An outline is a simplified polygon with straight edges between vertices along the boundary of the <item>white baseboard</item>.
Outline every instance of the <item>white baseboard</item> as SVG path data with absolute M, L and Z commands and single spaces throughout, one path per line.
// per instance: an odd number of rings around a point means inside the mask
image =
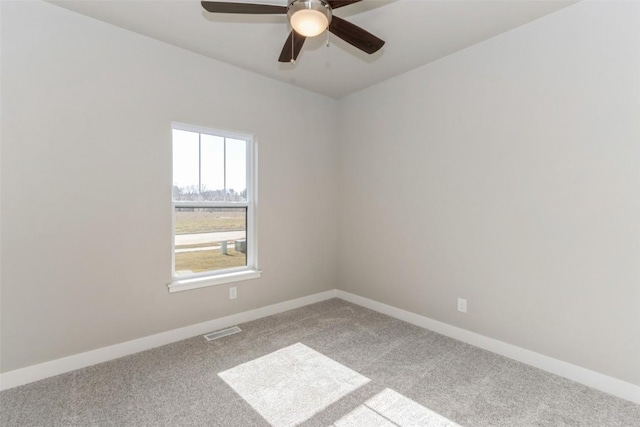
M 176 329 L 86 352 L 19 369 L 0 374 L 0 390 L 8 389 L 78 369 L 175 342 L 238 324 L 254 320 L 336 297 L 336 290 L 328 291 L 271 305 L 193 325 Z
M 518 361 L 577 382 L 624 399 L 640 404 L 640 386 L 635 385 L 597 372 L 550 357 L 488 337 L 420 315 L 337 289 L 336 296 L 341 299 L 393 317 L 455 339 Z
M 299 298 L 193 325 L 74 355 L 0 374 L 0 390 L 4 390 L 135 353 L 168 344 L 216 330 L 279 313 L 336 297 L 444 335 L 533 366 L 638 404 L 640 404 L 640 387 L 636 385 L 556 359 L 497 340 L 376 301 L 340 290 L 332 290 Z

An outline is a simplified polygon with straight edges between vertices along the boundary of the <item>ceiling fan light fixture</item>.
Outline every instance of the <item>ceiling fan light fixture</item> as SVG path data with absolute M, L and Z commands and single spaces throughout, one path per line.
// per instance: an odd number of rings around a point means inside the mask
M 327 3 L 322 0 L 295 0 L 290 3 L 287 13 L 290 23 L 294 30 L 299 34 L 306 37 L 313 37 L 318 35 L 325 31 L 328 27 L 332 17 L 331 10 Z

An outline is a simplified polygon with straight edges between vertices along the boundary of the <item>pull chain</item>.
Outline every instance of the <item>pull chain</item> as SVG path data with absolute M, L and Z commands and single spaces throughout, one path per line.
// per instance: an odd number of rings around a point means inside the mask
M 327 36 L 326 41 L 326 47 L 330 47 L 329 31 L 327 26 L 326 33 Z
M 292 52 L 290 53 L 292 53 L 291 60 L 290 59 L 291 64 L 295 64 L 294 51 L 294 31 L 291 32 L 292 50 L 291 48 Z

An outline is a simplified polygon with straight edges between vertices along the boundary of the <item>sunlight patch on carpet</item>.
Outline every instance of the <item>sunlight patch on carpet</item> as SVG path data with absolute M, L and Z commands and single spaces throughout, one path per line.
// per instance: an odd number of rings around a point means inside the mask
M 300 343 L 298 343 L 217 374 L 272 425 L 277 427 L 294 426 L 308 419 L 328 406 L 371 380 L 335 361 Z
M 333 427 L 359 427 L 363 426 L 390 427 L 462 427 L 456 423 L 446 418 L 391 389 L 385 389 L 334 423 Z

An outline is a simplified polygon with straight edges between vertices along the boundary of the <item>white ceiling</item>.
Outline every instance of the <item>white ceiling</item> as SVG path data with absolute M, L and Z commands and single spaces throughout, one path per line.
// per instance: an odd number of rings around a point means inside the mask
M 362 27 L 387 42 L 385 46 L 374 55 L 367 55 L 331 34 L 330 38 L 331 46 L 326 48 L 326 35 L 307 40 L 295 64 L 279 63 L 277 59 L 290 29 L 285 15 L 234 15 L 212 14 L 205 11 L 198 0 L 153 1 L 126 0 L 114 1 L 67 1 L 51 1 L 60 6 L 109 23 L 209 57 L 288 83 L 335 98 L 342 97 L 445 56 L 570 5 L 576 1 L 506 0 L 491 1 L 477 0 L 446 0 L 442 1 L 412 0 L 367 0 L 335 10 L 334 14 Z M 253 3 L 286 5 L 287 0 L 257 0 Z

